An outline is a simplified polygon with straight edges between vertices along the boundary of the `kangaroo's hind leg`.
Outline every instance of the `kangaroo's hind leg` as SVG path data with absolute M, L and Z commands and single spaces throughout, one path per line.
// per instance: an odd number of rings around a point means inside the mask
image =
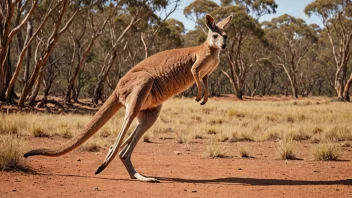
M 125 103 L 126 110 L 125 113 L 124 121 L 120 132 L 114 145 L 110 148 L 105 160 L 104 160 L 103 164 L 99 167 L 95 174 L 98 174 L 105 169 L 112 160 L 113 160 L 122 144 L 122 142 L 133 120 L 139 113 L 142 107 L 142 106 L 150 93 L 151 88 L 154 82 L 150 81 L 148 82 L 142 83 L 141 82 L 142 86 L 138 86 L 133 88 L 133 89 L 129 95 Z
M 126 168 L 129 174 L 132 179 L 137 179 L 141 181 L 152 182 L 157 182 L 159 181 L 154 178 L 149 178 L 142 175 L 135 171 L 131 161 L 131 156 L 135 147 L 137 144 L 139 140 L 148 129 L 154 124 L 158 117 L 161 109 L 161 105 L 158 105 L 160 106 L 150 109 L 144 110 L 139 113 L 137 117 L 138 124 L 136 128 L 133 132 L 133 136 L 130 143 L 125 146 L 121 151 L 119 154 L 119 156 Z

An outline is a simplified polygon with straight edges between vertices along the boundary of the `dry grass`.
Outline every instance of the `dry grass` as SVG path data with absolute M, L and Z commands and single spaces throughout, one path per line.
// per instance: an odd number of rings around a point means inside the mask
M 344 147 L 351 147 L 352 145 L 350 142 L 344 142 L 344 144 L 343 142 L 341 146 Z
M 223 158 L 227 157 L 226 154 L 226 150 L 224 146 L 217 141 L 211 140 L 211 142 L 209 146 L 207 146 L 206 152 L 204 154 L 205 157 L 216 158 Z
M 192 138 L 191 134 L 186 132 L 187 131 L 179 130 L 181 131 L 177 131 L 176 134 L 176 139 L 178 143 L 183 144 L 189 144 L 192 139 Z
M 143 135 L 142 140 L 143 138 L 143 142 L 152 143 L 151 138 L 152 140 L 153 134 L 151 132 L 147 132 Z
M 4 115 L 6 114 L 1 114 L 0 125 L 0 134 L 17 134 L 19 130 L 19 122 L 16 120 L 11 117 L 13 116 Z
M 249 158 L 250 156 L 249 157 L 249 152 L 243 147 L 241 147 L 239 151 L 240 157 L 245 158 Z
M 78 149 L 82 151 L 93 152 L 99 152 L 101 147 L 95 142 L 88 142 L 84 144 Z
M 49 133 L 45 131 L 46 130 L 39 127 L 40 126 L 36 126 L 32 128 L 31 131 L 31 132 L 34 136 L 35 137 L 49 137 L 50 135 Z
M 352 106 L 348 103 L 330 103 L 330 98 L 322 98 L 304 99 L 293 101 L 217 101 L 211 98 L 205 106 L 201 106 L 192 99 L 181 99 L 175 98 L 164 103 L 159 119 L 142 139 L 149 142 L 151 138 L 156 139 L 173 138 L 178 142 L 189 146 L 197 139 L 214 140 L 208 151 L 214 151 L 226 142 L 251 141 L 261 142 L 266 141 L 285 141 L 285 139 L 291 139 L 297 142 L 319 143 L 324 142 L 340 142 L 339 147 L 344 142 L 352 142 L 352 127 L 350 123 L 352 119 Z M 67 138 L 71 138 L 80 131 L 93 115 L 74 115 L 70 114 L 62 115 L 34 114 L 0 114 L 0 134 L 6 134 L 29 135 L 38 137 L 58 135 Z M 121 127 L 124 113 L 122 109 L 118 114 L 105 125 L 96 136 L 102 139 L 115 139 Z M 282 150 L 289 149 L 290 145 L 284 144 Z M 131 126 L 130 131 L 135 127 Z
M 277 147 L 277 149 L 281 157 L 281 159 L 288 160 L 292 160 L 297 159 L 295 152 L 295 144 L 292 139 L 287 139 L 280 141 L 280 142 Z
M 336 160 L 340 157 L 341 153 L 337 146 L 333 144 L 329 144 L 323 143 L 325 144 L 321 144 L 314 150 L 313 154 L 316 160 L 329 161 Z
M 23 170 L 24 166 L 22 159 L 23 159 L 22 155 L 23 145 L 23 139 L 19 138 L 16 136 L 8 134 L 9 135 L 0 135 L 0 170 Z

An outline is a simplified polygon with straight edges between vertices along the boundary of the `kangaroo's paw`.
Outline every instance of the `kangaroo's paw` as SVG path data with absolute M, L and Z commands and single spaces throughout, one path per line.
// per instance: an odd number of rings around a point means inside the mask
M 146 177 L 138 173 L 135 173 L 134 175 L 135 179 L 136 179 L 143 182 L 160 183 L 158 182 L 160 181 L 154 178 Z
M 206 101 L 204 101 L 200 103 L 202 104 L 200 105 L 205 105 L 206 103 Z
M 202 99 L 201 98 L 197 99 L 199 98 L 196 98 L 195 101 L 198 102 Z

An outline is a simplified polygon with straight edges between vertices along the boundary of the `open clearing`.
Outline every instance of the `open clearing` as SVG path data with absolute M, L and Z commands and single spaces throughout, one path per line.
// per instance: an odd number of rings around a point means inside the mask
M 104 159 L 108 148 L 116 136 L 118 127 L 122 113 L 118 114 L 92 141 L 96 141 L 101 149 L 97 152 L 89 152 L 79 149 L 58 158 L 36 157 L 26 159 L 25 163 L 35 170 L 35 173 L 9 172 L 0 172 L 0 197 L 146 197 L 304 197 L 352 197 L 352 147 L 346 145 L 351 142 L 351 105 L 343 103 L 329 103 L 326 99 L 290 101 L 249 101 L 241 102 L 212 100 L 203 108 L 190 99 L 175 99 L 167 102 L 156 126 L 150 130 L 148 139 L 151 143 L 140 141 L 135 150 L 132 161 L 140 173 L 158 178 L 161 183 L 144 183 L 130 179 L 118 157 L 99 175 L 93 174 Z M 65 135 L 73 133 L 88 119 L 84 115 L 78 122 L 75 115 L 66 115 L 67 119 L 56 117 L 50 122 L 46 119 L 53 115 L 27 115 L 11 114 L 2 116 L 3 121 L 9 126 L 16 116 L 22 116 L 21 121 L 27 124 L 21 125 L 17 119 L 15 124 L 19 126 L 16 135 L 24 139 L 26 151 L 33 148 L 44 147 L 56 147 L 66 143 Z M 316 161 L 312 152 L 323 142 L 328 142 L 336 145 L 340 152 L 339 161 Z M 282 160 L 277 148 L 284 139 L 293 139 L 296 156 L 299 160 Z M 227 157 L 211 159 L 207 151 L 214 142 L 219 142 L 219 147 Z M 40 121 L 36 125 L 45 131 L 52 129 L 48 137 L 33 137 L 34 131 L 30 118 Z M 241 158 L 239 152 L 243 148 L 249 153 L 250 158 Z M 333 110 L 338 108 L 338 116 Z M 187 136 L 187 130 L 191 135 Z

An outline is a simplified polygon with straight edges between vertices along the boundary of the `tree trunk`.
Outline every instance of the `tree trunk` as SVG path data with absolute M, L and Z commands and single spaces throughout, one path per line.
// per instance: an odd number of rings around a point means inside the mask
M 352 72 L 350 76 L 350 77 L 345 85 L 343 95 L 344 100 L 346 101 L 350 101 L 349 90 L 352 83 Z
M 99 100 L 103 99 L 102 98 L 103 93 L 104 81 L 106 81 L 102 79 L 104 78 L 99 78 L 99 80 L 94 90 L 93 100 L 91 101 L 95 104 L 98 104 Z
M 292 91 L 292 96 L 296 99 L 298 99 L 298 94 L 297 87 L 295 85 L 291 85 Z
M 10 48 L 12 47 L 9 47 L 8 50 L 5 66 L 5 91 L 9 85 L 12 74 L 12 67 L 10 57 L 11 56 L 10 53 Z M 14 91 L 12 87 L 10 91 L 11 92 L 10 96 L 11 96 L 12 99 L 13 97 L 13 95 Z
M 243 100 L 243 92 L 242 85 L 239 83 L 233 83 L 233 86 L 235 93 L 236 98 L 240 100 Z
M 44 51 L 41 56 L 36 62 L 35 68 L 29 80 L 26 84 L 22 92 L 22 94 L 18 103 L 19 106 L 23 106 L 27 97 L 41 73 L 42 73 L 46 63 L 49 57 L 53 51 L 57 42 L 62 35 L 68 28 L 72 23 L 72 22 L 77 15 L 83 9 L 78 9 L 73 13 L 69 19 L 65 24 L 61 24 L 63 17 L 66 12 L 68 5 L 69 1 L 68 0 L 64 0 L 62 8 L 60 10 L 60 15 L 57 22 L 56 22 L 50 37 L 49 36 L 48 41 Z M 60 25 L 64 25 L 62 29 L 59 29 Z
M 36 98 L 40 90 L 42 82 L 43 82 L 44 74 L 44 72 L 41 72 L 39 76 L 33 91 L 30 97 L 29 98 L 29 105 L 34 105 Z
M 243 100 L 243 95 L 242 91 L 240 91 L 236 93 L 236 98 L 242 100 Z
M 27 82 L 29 78 L 29 74 L 30 62 L 32 55 L 32 46 L 33 45 L 29 44 L 28 49 L 26 52 L 25 67 L 24 72 L 23 76 L 24 74 L 24 82 Z M 27 34 L 30 39 L 33 35 L 33 29 L 32 20 L 30 20 L 28 21 L 28 25 Z
M 347 66 L 348 65 L 340 65 L 342 66 L 338 66 L 338 69 L 335 75 L 335 88 L 338 98 L 338 100 L 344 101 L 344 86 L 346 78 Z
M 31 48 L 29 48 L 30 44 L 33 39 L 30 39 L 30 35 L 32 34 L 32 25 L 30 20 L 28 20 L 27 25 L 27 34 L 26 38 L 25 45 L 24 47 L 22 43 L 22 46 L 18 60 L 15 67 L 15 70 L 10 81 L 5 94 L 5 98 L 7 102 L 10 102 L 11 98 L 11 94 L 18 77 L 24 58 L 26 51 Z M 27 55 L 27 59 L 29 59 L 28 54 Z

